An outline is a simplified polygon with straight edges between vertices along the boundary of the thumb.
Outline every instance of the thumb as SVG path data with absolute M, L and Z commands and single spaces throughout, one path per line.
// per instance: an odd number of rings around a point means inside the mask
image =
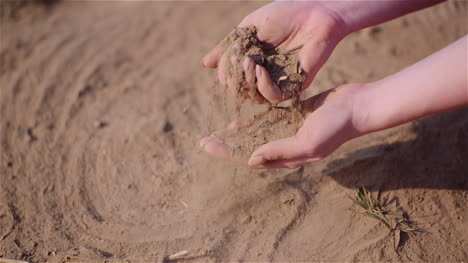
M 336 43 L 329 41 L 321 41 L 317 42 L 311 41 L 304 45 L 299 54 L 301 66 L 306 74 L 306 79 L 304 83 L 304 88 L 307 88 L 311 83 L 320 69 L 327 60 L 331 54 L 336 45 Z
M 216 68 L 223 52 L 223 49 L 220 43 L 215 48 L 210 51 L 201 61 L 201 65 L 204 67 L 209 68 Z

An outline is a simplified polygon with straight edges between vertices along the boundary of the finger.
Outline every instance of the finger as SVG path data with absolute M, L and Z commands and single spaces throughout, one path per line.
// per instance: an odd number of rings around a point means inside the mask
M 300 62 L 302 70 L 306 73 L 306 79 L 303 86 L 304 89 L 308 87 L 320 69 L 326 61 L 330 55 L 336 45 L 336 44 L 326 41 L 315 42 L 311 41 L 303 46 L 300 52 Z
M 249 159 L 248 164 L 251 167 L 255 167 L 260 168 L 264 167 L 266 163 L 277 160 L 292 159 L 303 157 L 305 154 L 305 149 L 303 145 L 296 136 L 295 136 L 270 142 L 261 146 L 253 153 Z
M 261 104 L 266 103 L 266 102 L 265 98 L 261 95 L 257 89 L 256 85 L 256 81 L 255 64 L 254 60 L 247 56 L 246 56 L 243 62 L 243 69 L 246 82 L 249 87 L 249 91 L 252 93 L 248 95 L 250 96 L 254 103 Z
M 218 158 L 225 159 L 229 159 L 230 157 L 230 152 L 228 146 L 224 144 L 222 140 L 214 136 L 204 137 L 200 142 L 199 145 L 204 151 L 213 156 Z
M 238 44 L 232 45 L 232 54 L 229 52 L 224 53 L 220 59 L 218 67 L 218 78 L 222 86 L 226 88 L 235 96 L 237 87 L 237 81 L 236 77 L 240 69 L 238 69 L 238 62 L 240 55 L 242 51 L 242 47 Z
M 286 95 L 282 93 L 278 86 L 276 84 L 272 82 L 270 77 L 266 69 L 263 67 L 257 64 L 255 68 L 257 80 L 257 86 L 258 90 L 263 97 L 269 101 L 274 104 L 278 103 L 287 99 Z
M 260 94 L 258 90 L 255 91 L 255 95 L 253 101 L 253 102 L 257 104 L 263 104 L 267 102 L 267 100 Z
M 223 52 L 223 47 L 222 49 L 221 44 L 218 44 L 215 48 L 208 53 L 201 61 L 201 65 L 207 68 L 216 68 L 221 57 Z

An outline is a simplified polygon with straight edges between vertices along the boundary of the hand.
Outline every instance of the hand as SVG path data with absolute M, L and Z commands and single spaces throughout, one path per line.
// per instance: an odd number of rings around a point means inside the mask
M 419 62 L 389 77 L 372 83 L 362 84 L 350 84 L 322 93 L 303 102 L 307 116 L 302 126 L 295 136 L 267 143 L 259 147 L 250 157 L 248 162 L 249 166 L 257 168 L 297 168 L 309 162 L 316 161 L 324 158 L 345 142 L 349 140 L 365 134 L 393 127 L 431 114 L 468 106 L 468 81 L 466 77 L 468 67 L 466 63 L 468 36 L 466 36 Z M 218 157 L 231 159 L 229 148 L 214 137 L 207 137 L 201 140 L 200 145 L 209 153 Z M 249 124 L 239 123 L 239 127 Z
M 363 134 L 361 129 L 359 128 L 360 120 L 359 116 L 366 116 L 361 112 L 353 112 L 353 107 L 357 92 L 364 87 L 360 84 L 352 84 L 330 90 L 315 96 L 303 102 L 306 113 L 306 117 L 302 127 L 300 128 L 295 136 L 267 143 L 256 149 L 250 157 L 248 165 L 253 168 L 297 168 L 307 163 L 323 159 L 345 142 Z M 215 136 L 204 137 L 200 142 L 200 146 L 208 153 L 216 157 L 224 159 L 233 160 L 228 146 Z M 232 122 L 228 129 L 220 132 L 227 134 L 230 129 L 234 128 L 238 129 L 246 126 L 249 122 L 237 122 Z
M 251 25 L 255 25 L 258 31 L 257 36 L 261 42 L 286 51 L 302 46 L 299 52 L 300 61 L 303 70 L 306 74 L 304 88 L 308 87 L 319 70 L 328 58 L 337 44 L 347 33 L 340 17 L 332 10 L 319 2 L 313 1 L 290 1 L 286 2 L 278 1 L 269 4 L 257 10 L 244 18 L 238 26 L 243 27 Z M 272 103 L 276 103 L 288 99 L 270 79 L 268 72 L 261 66 L 254 63 L 252 59 L 247 58 L 243 63 L 245 78 L 249 85 L 255 85 L 255 78 L 257 78 L 257 89 L 264 98 Z M 223 73 L 226 64 L 232 61 L 224 56 L 222 47 L 218 45 L 202 59 L 202 65 L 209 68 L 216 68 L 219 64 L 218 71 L 218 76 L 221 84 L 233 91 L 233 86 Z M 257 102 L 264 102 L 264 100 L 257 100 Z

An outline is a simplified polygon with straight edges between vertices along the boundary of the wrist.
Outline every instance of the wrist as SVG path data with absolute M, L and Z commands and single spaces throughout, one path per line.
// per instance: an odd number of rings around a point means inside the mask
M 376 82 L 357 84 L 351 84 L 353 90 L 352 115 L 352 124 L 356 132 L 356 137 L 371 133 L 391 127 L 393 122 L 392 120 L 395 114 L 393 114 L 394 110 L 394 105 L 385 100 L 381 100 L 381 94 L 379 94 L 379 90 L 381 90 L 388 86 L 384 79 Z
M 348 35 L 352 32 L 344 16 L 343 17 L 339 9 L 334 6 L 335 5 L 328 2 L 320 3 L 321 7 L 320 12 L 325 16 L 327 21 L 326 26 L 328 30 L 334 37 L 338 42 Z
M 350 121 L 352 128 L 353 133 L 351 137 L 354 138 L 362 136 L 369 133 L 373 131 L 371 116 L 372 109 L 371 109 L 367 99 L 368 95 L 368 91 L 372 88 L 372 83 L 356 83 L 354 84 L 349 84 L 343 87 L 349 95 L 348 96 L 350 99 L 351 116 Z
M 341 16 L 328 2 L 312 1 L 306 1 L 300 2 L 293 2 L 297 4 L 293 7 L 296 9 L 295 16 L 293 24 L 301 28 L 303 31 L 312 33 L 325 41 L 329 41 L 338 42 L 344 38 L 349 32 L 345 23 L 345 22 Z
M 349 15 L 350 11 L 352 10 L 353 6 L 346 3 L 340 2 L 328 1 L 323 2 L 319 2 L 325 10 L 325 11 L 335 22 L 333 26 L 334 29 L 339 31 L 343 38 L 355 31 L 356 31 L 355 24 Z
M 332 12 L 342 21 L 343 27 L 346 31 L 346 35 L 364 28 L 382 23 L 415 11 L 443 2 L 447 0 L 431 0 L 419 1 L 397 0 L 393 0 L 391 1 L 327 1 L 321 2 L 323 6 Z

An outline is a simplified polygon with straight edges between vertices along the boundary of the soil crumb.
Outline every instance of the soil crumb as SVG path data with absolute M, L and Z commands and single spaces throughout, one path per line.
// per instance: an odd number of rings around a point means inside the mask
M 228 29 L 249 13 L 265 5 L 263 1 L 61 1 L 48 10 L 32 3 L 20 11 L 18 18 L 0 20 L 0 257 L 37 263 L 56 262 L 345 262 L 468 262 L 468 175 L 468 139 L 468 108 L 424 118 L 420 121 L 377 132 L 349 141 L 328 157 L 296 171 L 276 170 L 251 170 L 213 160 L 196 147 L 200 139 L 235 117 L 233 96 L 227 97 L 228 110 L 223 106 L 222 90 L 211 87 L 213 76 L 198 65 L 199 60 L 223 30 Z M 377 81 L 414 63 L 467 34 L 468 1 L 448 1 L 381 25 L 381 32 L 372 38 L 364 32 L 354 32 L 342 41 L 314 79 L 311 95 L 329 90 L 345 83 Z M 350 211 L 358 208 L 349 198 L 360 185 L 364 187 L 385 205 L 395 204 L 421 230 L 412 237 L 405 233 L 391 234 L 379 220 Z M 263 119 L 255 114 L 268 109 L 269 105 L 258 106 L 244 103 L 241 113 L 248 117 Z M 289 136 L 276 128 L 278 123 L 260 121 L 278 137 Z M 226 142 L 237 147 L 257 147 L 262 141 L 248 145 L 226 138 Z M 262 129 L 247 127 L 237 132 L 253 136 Z M 10 3 L 18 0 L 0 0 L 0 13 Z M 28 129 L 38 140 L 28 141 Z M 288 114 L 285 109 L 272 108 L 280 114 Z
M 270 141 L 275 140 L 294 135 L 302 122 L 299 100 L 305 78 L 305 74 L 301 67 L 297 52 L 303 47 L 300 46 L 284 51 L 277 48 L 271 47 L 261 42 L 257 37 L 257 29 L 254 25 L 249 27 L 236 28 L 221 42 L 224 49 L 224 56 L 230 59 L 230 63 L 226 63 L 224 73 L 229 80 L 233 81 L 229 84 L 234 86 L 237 98 L 236 110 L 239 111 L 242 104 L 247 100 L 254 99 L 260 95 L 257 89 L 257 85 L 249 85 L 246 80 L 243 68 L 243 62 L 246 57 L 250 57 L 255 63 L 264 67 L 268 72 L 273 83 L 277 85 L 286 98 L 292 98 L 291 108 L 287 108 L 269 107 L 268 111 L 255 115 L 250 120 L 251 126 L 239 130 L 239 132 L 225 134 L 219 137 L 229 145 L 232 152 L 233 157 L 239 157 L 244 158 L 249 156 L 257 147 Z

